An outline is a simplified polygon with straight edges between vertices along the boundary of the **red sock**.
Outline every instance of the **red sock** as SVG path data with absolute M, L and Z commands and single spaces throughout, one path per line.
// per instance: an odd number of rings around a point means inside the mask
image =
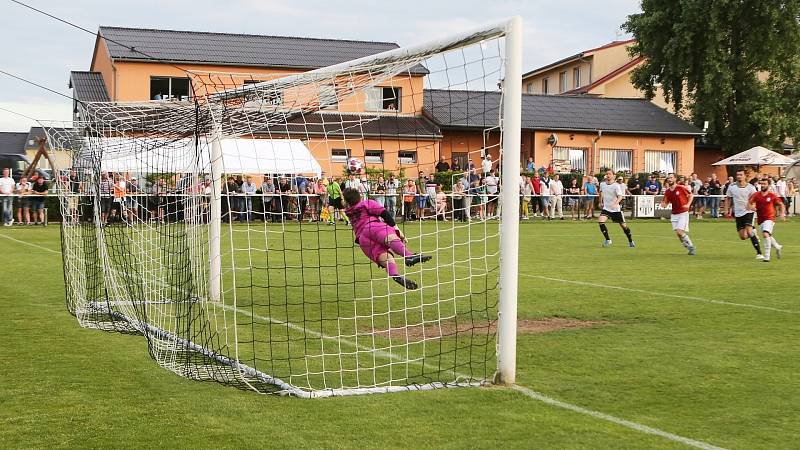
M 414 254 L 408 250 L 407 250 L 402 240 L 398 239 L 395 239 L 389 242 L 389 247 L 396 255 L 400 255 L 404 257 L 412 256 Z
M 387 263 L 387 269 L 389 276 L 390 276 L 394 277 L 399 275 L 396 263 L 392 261 L 388 262 Z

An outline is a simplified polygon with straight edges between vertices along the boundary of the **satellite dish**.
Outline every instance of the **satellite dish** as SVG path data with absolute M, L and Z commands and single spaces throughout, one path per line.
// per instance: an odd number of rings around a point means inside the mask
M 552 146 L 555 146 L 558 142 L 558 138 L 556 134 L 551 134 L 547 139 L 547 143 Z

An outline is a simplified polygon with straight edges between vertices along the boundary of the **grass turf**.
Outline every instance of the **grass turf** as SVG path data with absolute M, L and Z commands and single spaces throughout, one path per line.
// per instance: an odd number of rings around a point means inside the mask
M 777 223 L 777 237 L 785 246 L 784 259 L 767 264 L 755 262 L 749 243 L 738 241 L 732 222 L 692 222 L 692 233 L 699 255 L 690 258 L 671 233 L 667 222 L 633 222 L 637 249 L 627 248 L 620 230 L 610 227 L 615 245 L 603 250 L 596 225 L 587 223 L 525 223 L 521 224 L 519 318 L 565 317 L 609 322 L 604 326 L 518 336 L 518 383 L 558 399 L 683 436 L 730 448 L 792 448 L 800 439 L 800 385 L 795 381 L 800 364 L 800 306 L 796 292 L 800 243 L 800 222 Z M 0 306 L 6 315 L 0 330 L 4 350 L 0 354 L 0 440 L 4 447 L 379 447 L 559 447 L 674 448 L 680 444 L 539 402 L 504 388 L 461 389 L 307 401 L 258 395 L 212 383 L 189 382 L 155 366 L 141 337 L 81 329 L 65 311 L 57 228 L 45 229 L 0 229 L 0 252 L 5 258 Z

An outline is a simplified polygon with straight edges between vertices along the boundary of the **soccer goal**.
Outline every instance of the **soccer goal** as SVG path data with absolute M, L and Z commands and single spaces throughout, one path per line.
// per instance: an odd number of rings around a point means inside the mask
M 306 72 L 189 73 L 193 94 L 189 100 L 81 104 L 80 120 L 70 132 L 48 128 L 51 145 L 73 149 L 73 175 L 61 183 L 63 257 L 68 308 L 82 326 L 144 335 L 156 363 L 184 377 L 221 382 L 262 392 L 318 397 L 514 382 L 515 364 L 521 96 L 521 21 L 517 18 L 417 46 L 397 49 Z M 396 254 L 403 277 L 414 280 L 416 289 L 396 284 L 384 268 L 370 261 L 355 241 L 340 190 L 354 188 L 390 211 L 408 246 L 433 258 L 408 268 Z M 486 154 L 499 174 L 497 188 L 480 184 Z M 459 165 L 458 170 L 434 172 L 439 159 Z

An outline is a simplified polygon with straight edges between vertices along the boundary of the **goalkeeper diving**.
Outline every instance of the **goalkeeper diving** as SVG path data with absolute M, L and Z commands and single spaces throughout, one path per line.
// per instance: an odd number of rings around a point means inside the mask
M 393 255 L 404 258 L 406 266 L 410 267 L 419 263 L 431 260 L 431 256 L 413 253 L 405 247 L 406 240 L 404 235 L 396 225 L 393 214 L 388 211 L 379 203 L 373 200 L 362 200 L 360 191 L 348 188 L 343 191 L 343 197 L 347 207 L 345 211 L 350 220 L 357 243 L 367 257 L 381 267 L 386 269 L 389 275 L 394 281 L 408 289 L 418 289 L 417 283 L 400 275 Z

